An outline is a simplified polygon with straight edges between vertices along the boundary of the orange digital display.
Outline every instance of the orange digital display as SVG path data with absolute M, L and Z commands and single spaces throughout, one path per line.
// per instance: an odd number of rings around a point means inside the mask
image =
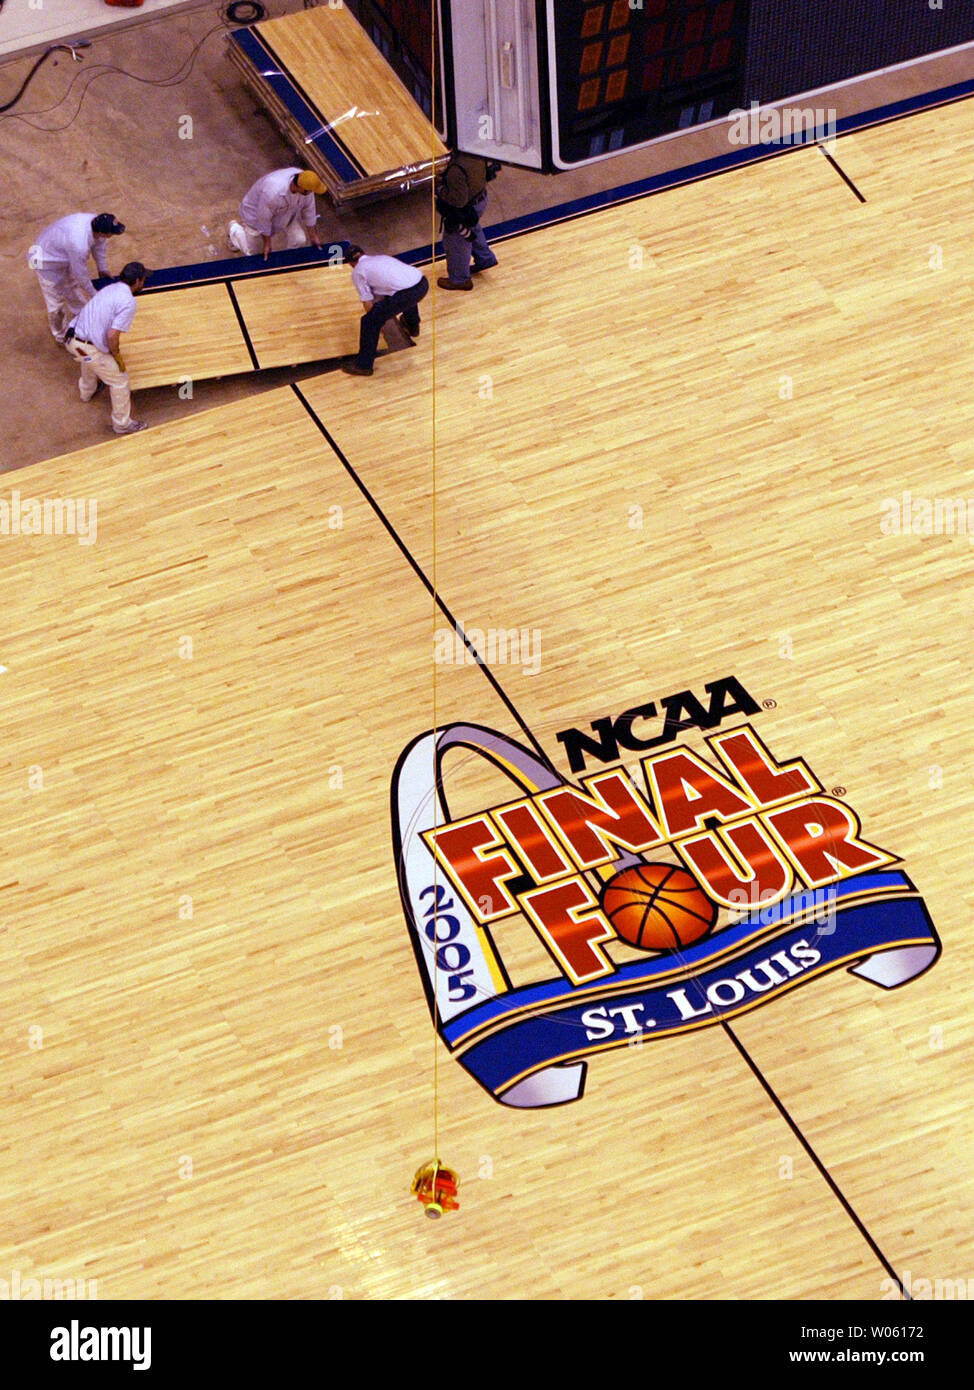
M 750 0 L 645 0 L 637 7 L 624 0 L 549 0 L 558 98 L 559 145 L 563 154 L 593 157 L 651 138 L 655 134 L 705 121 L 734 108 L 741 84 Z

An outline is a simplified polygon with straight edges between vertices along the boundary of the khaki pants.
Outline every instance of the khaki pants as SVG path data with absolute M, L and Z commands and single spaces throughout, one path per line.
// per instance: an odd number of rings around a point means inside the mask
M 117 431 L 127 426 L 131 419 L 131 396 L 128 373 L 122 371 L 113 357 L 89 343 L 74 338 L 65 344 L 68 351 L 80 367 L 79 393 L 82 401 L 90 401 L 96 392 L 99 379 L 109 387 L 112 407 L 111 416 L 113 429 Z
M 63 345 L 66 328 L 88 301 L 89 294 L 69 276 L 62 277 L 46 275 L 37 272 L 38 281 L 46 306 L 50 331 L 57 341 Z

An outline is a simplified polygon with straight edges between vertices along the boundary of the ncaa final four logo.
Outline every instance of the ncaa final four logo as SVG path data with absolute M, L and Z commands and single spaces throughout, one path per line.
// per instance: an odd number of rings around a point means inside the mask
M 581 1097 L 589 1055 L 690 1031 L 727 1020 L 840 967 L 885 990 L 904 984 L 932 966 L 941 947 L 925 905 L 894 855 L 865 839 L 855 810 L 825 789 L 801 757 L 779 761 L 746 720 L 761 709 L 736 679 L 729 678 L 707 685 L 708 706 L 687 690 L 663 700 L 662 728 L 653 703 L 592 724 L 598 739 L 574 729 L 559 734 L 572 772 L 583 773 L 588 758 L 604 765 L 572 782 L 524 744 L 483 726 L 458 723 L 420 735 L 402 752 L 392 780 L 393 832 L 402 901 L 434 1023 L 449 1051 L 496 1100 L 515 1107 L 551 1106 Z M 444 781 L 444 756 L 457 748 L 485 760 L 512 782 L 512 797 L 477 814 L 452 819 Z M 550 977 L 514 986 L 494 938 L 514 925 L 535 934 L 551 959 Z M 703 752 L 676 740 L 692 728 L 701 731 Z M 643 755 L 627 765 L 619 749 Z M 651 736 L 634 732 L 639 722 L 650 724 Z

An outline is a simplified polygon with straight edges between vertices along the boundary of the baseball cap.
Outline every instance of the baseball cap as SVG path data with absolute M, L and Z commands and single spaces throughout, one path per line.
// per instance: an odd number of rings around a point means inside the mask
M 304 171 L 297 175 L 296 180 L 297 185 L 300 190 L 305 193 L 311 192 L 320 196 L 325 194 L 326 190 L 325 185 L 318 175 L 310 171 Z
M 100 213 L 92 220 L 92 229 L 96 234 L 105 235 L 122 235 L 127 228 L 110 213 Z

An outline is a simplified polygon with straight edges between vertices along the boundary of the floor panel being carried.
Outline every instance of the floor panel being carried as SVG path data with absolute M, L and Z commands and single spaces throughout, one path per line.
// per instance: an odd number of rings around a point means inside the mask
M 134 327 L 125 339 L 125 357 L 133 388 L 140 389 L 255 370 L 335 359 L 357 351 L 361 305 L 352 287 L 350 269 L 339 264 L 314 268 L 250 274 L 202 285 L 187 284 L 140 295 Z

